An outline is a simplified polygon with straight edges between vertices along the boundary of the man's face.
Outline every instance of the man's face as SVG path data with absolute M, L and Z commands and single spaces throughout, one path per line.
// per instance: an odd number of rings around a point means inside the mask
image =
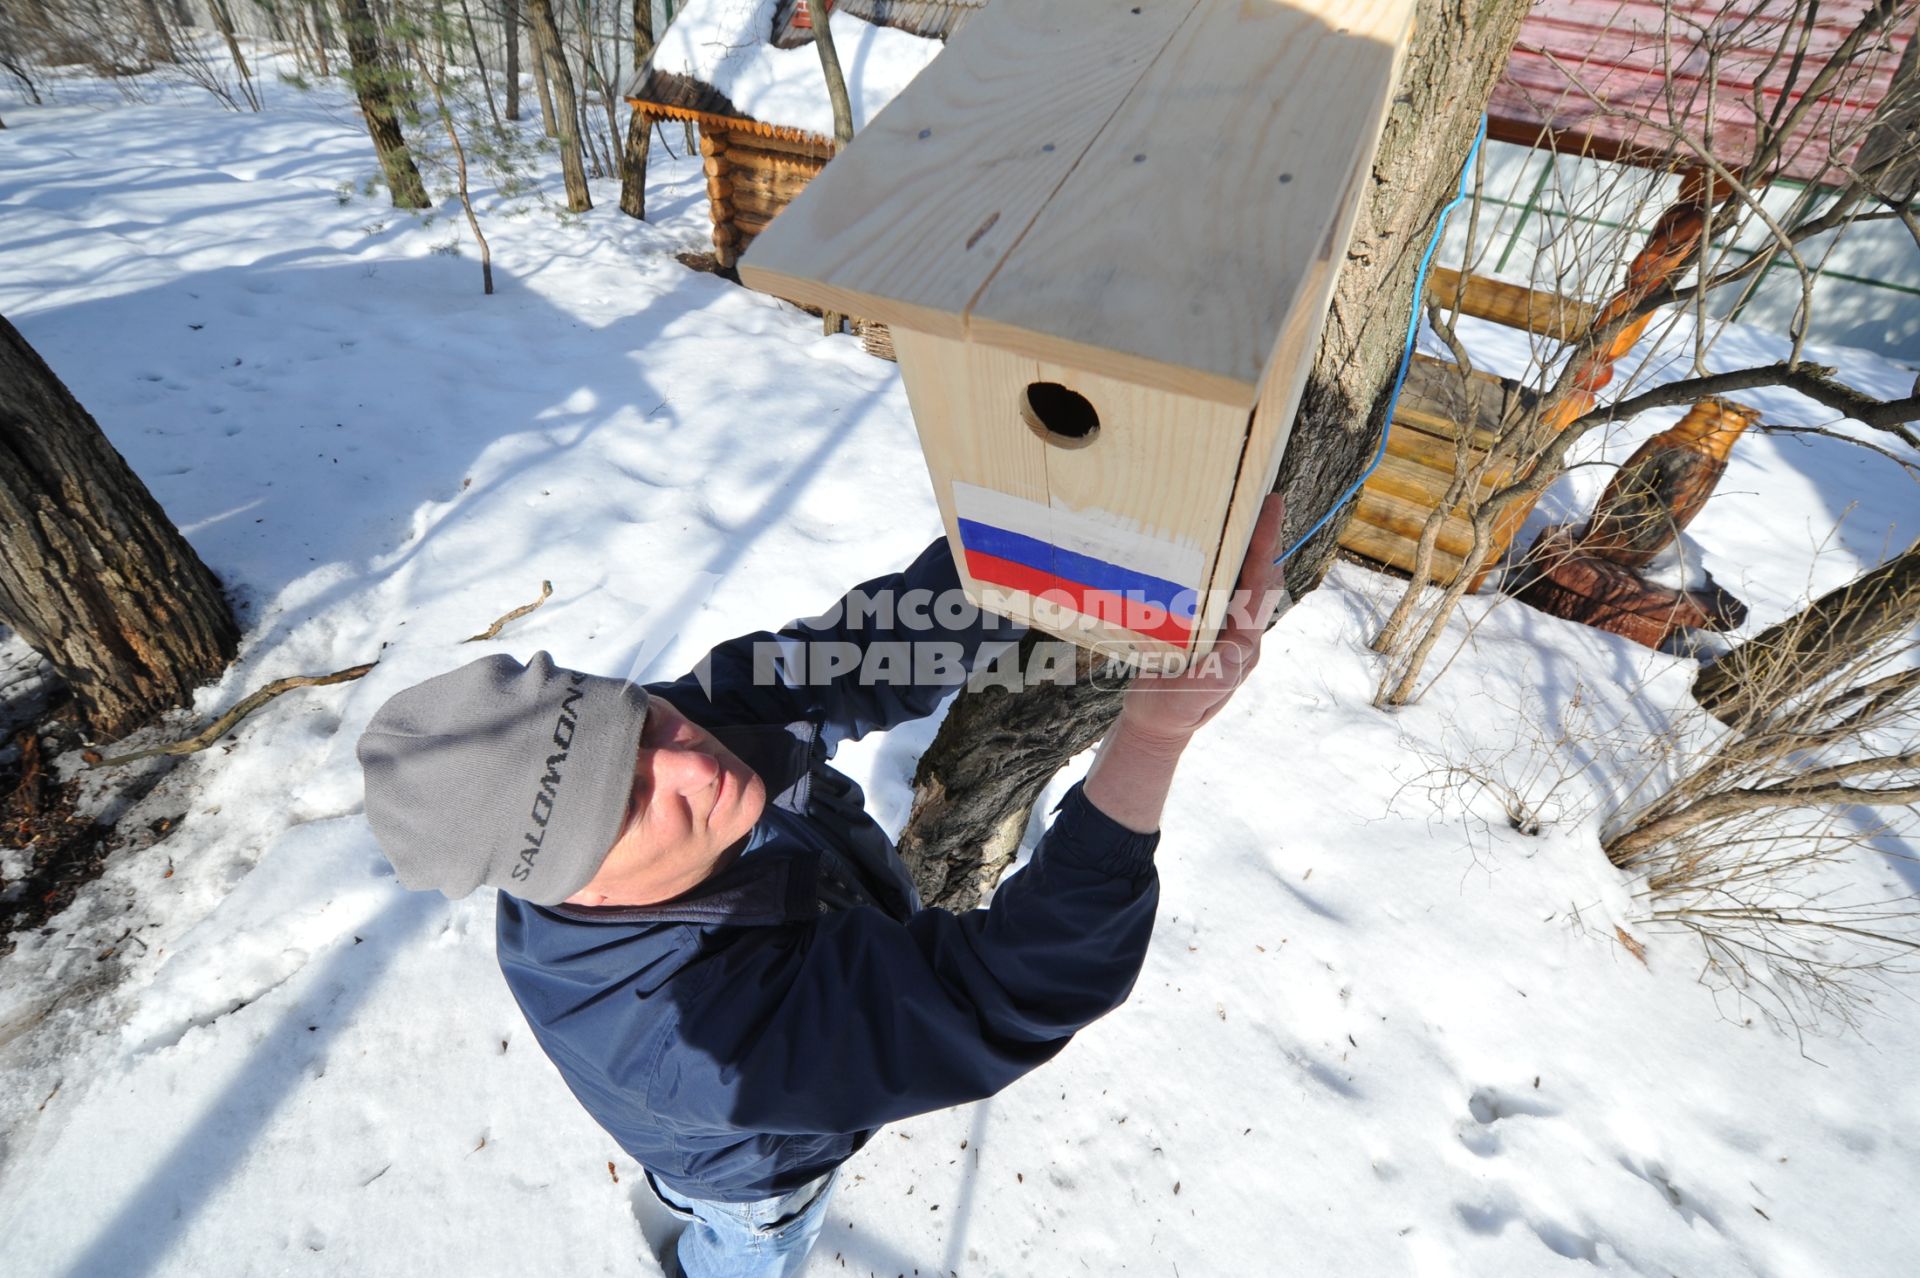
M 635 764 L 632 794 L 625 825 L 595 877 L 567 903 L 592 906 L 650 904 L 680 895 L 730 863 L 766 805 L 764 781 L 708 733 L 658 697 L 650 700 Z

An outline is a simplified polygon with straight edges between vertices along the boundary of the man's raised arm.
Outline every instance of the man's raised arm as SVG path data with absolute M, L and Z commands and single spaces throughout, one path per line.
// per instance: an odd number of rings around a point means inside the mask
M 1156 831 L 1178 761 L 1196 731 L 1216 715 L 1257 663 L 1263 633 L 1286 600 L 1280 567 L 1276 563 L 1285 506 L 1277 495 L 1269 495 L 1263 505 L 1240 576 L 1234 608 L 1211 653 L 1175 677 L 1138 676 L 1126 694 L 1120 716 L 1102 743 L 1082 789 L 1088 801 L 1125 828 L 1142 833 Z
M 702 695 L 711 709 L 704 723 L 807 719 L 825 726 L 829 746 L 930 714 L 982 659 L 989 659 L 1025 634 L 1023 625 L 980 610 L 965 598 L 944 537 L 926 547 L 905 569 L 860 583 L 822 614 L 797 620 L 775 631 L 752 632 L 715 646 L 692 671 L 663 690 L 679 705 L 686 695 Z

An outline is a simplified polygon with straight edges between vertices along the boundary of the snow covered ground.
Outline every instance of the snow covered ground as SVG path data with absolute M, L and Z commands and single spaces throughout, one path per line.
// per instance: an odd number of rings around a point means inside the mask
M 563 219 L 527 196 L 482 199 L 500 291 L 486 298 L 455 206 L 421 220 L 354 193 L 375 165 L 342 92 L 270 85 L 268 111 L 236 115 L 184 90 L 132 104 L 107 87 L 67 81 L 45 107 L 0 97 L 0 308 L 61 374 L 235 595 L 247 628 L 241 660 L 194 707 L 206 717 L 272 678 L 381 661 L 361 682 L 289 696 L 168 777 L 144 809 L 180 822 L 163 842 L 116 857 L 76 905 L 0 963 L 0 1269 L 7 1275 L 652 1275 L 667 1225 L 632 1165 L 574 1104 L 524 1028 L 493 963 L 491 895 L 455 902 L 400 891 L 366 828 L 352 743 L 371 712 L 396 690 L 486 652 L 548 649 L 566 666 L 660 676 L 720 637 L 810 611 L 926 544 L 938 523 L 897 372 L 790 308 L 680 266 L 670 254 L 706 238 L 697 168 L 657 155 L 649 225 L 621 218 L 605 185 L 595 213 Z M 1471 641 L 1422 704 L 1392 716 L 1368 708 L 1377 669 L 1363 644 L 1395 584 L 1345 565 L 1283 621 L 1257 677 L 1189 758 L 1165 825 L 1161 922 L 1135 997 L 1050 1064 L 992 1101 L 894 1126 L 850 1165 L 812 1271 L 866 1275 L 1908 1275 L 1920 1250 L 1912 1197 L 1920 1176 L 1920 1016 L 1906 997 L 1884 998 L 1865 1033 L 1796 1040 L 1697 983 L 1698 950 L 1654 929 L 1595 841 L 1604 768 L 1551 762 L 1531 735 L 1659 731 L 1684 699 L 1692 665 L 1509 605 L 1470 604 Z M 1692 536 L 1763 626 L 1920 533 L 1913 487 L 1893 463 L 1830 441 L 1748 437 Z M 1537 838 L 1514 833 L 1485 800 L 1432 788 L 1435 770 L 1474 751 L 1523 790 L 1571 776 Z M 898 825 L 925 724 L 842 755 L 889 825 Z M 1903 392 L 1911 371 L 1830 351 L 1863 390 Z M 460 644 L 546 581 L 554 597 L 491 644 Z M 1891 856 L 1858 866 L 1868 892 L 1913 891 L 1920 872 Z M 1606 475 L 1589 467 L 1548 501 L 1545 515 L 1582 510 Z M 1615 461 L 1679 410 L 1648 416 L 1598 450 Z M 1778 421 L 1822 418 L 1789 396 L 1762 404 Z M 1773 339 L 1739 330 L 1715 356 L 1730 361 Z M 1502 334 L 1468 336 L 1497 365 Z

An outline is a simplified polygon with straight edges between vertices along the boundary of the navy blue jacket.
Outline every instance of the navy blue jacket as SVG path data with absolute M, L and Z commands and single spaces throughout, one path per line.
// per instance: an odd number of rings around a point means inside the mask
M 716 735 L 766 780 L 769 802 L 740 859 L 676 900 L 643 907 L 544 907 L 499 895 L 497 953 L 507 980 L 535 1035 L 577 1098 L 626 1151 L 679 1196 L 739 1202 L 788 1192 L 841 1163 L 887 1121 L 988 1097 L 1060 1051 L 1073 1033 L 1125 1001 L 1144 959 L 1159 891 L 1152 856 L 1158 835 L 1136 835 L 1109 819 L 1073 789 L 1029 863 L 1000 886 L 988 908 L 961 914 L 919 907 L 910 877 L 886 836 L 866 812 L 860 787 L 827 764 L 837 742 L 932 713 L 960 677 L 863 685 L 852 671 L 825 684 L 754 680 L 755 645 L 826 643 L 960 642 L 971 665 L 991 643 L 1000 651 L 1019 629 L 987 616 L 962 629 L 890 629 L 847 611 L 722 643 L 694 674 L 649 689 Z M 959 585 L 943 541 L 935 543 L 903 573 L 864 584 L 863 593 L 954 590 Z

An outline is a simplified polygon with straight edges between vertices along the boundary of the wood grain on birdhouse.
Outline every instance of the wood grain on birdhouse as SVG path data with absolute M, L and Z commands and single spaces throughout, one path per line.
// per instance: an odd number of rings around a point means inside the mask
M 1111 652 L 1205 651 L 1222 621 L 1258 509 L 1276 474 L 1407 41 L 1413 0 L 1180 0 L 995 0 L 765 231 L 739 265 L 743 281 L 775 295 L 888 324 L 956 560 L 971 594 L 985 605 Z

